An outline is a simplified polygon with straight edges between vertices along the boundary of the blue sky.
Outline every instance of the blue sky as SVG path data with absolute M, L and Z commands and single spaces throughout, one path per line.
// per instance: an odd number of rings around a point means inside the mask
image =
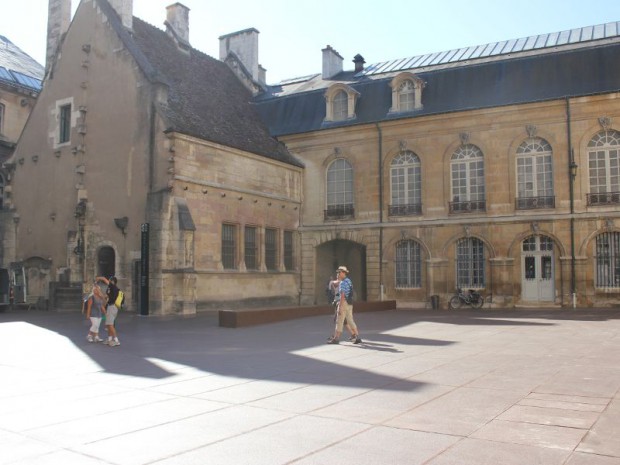
M 183 4 L 190 8 L 190 41 L 195 48 L 217 58 L 219 51 L 219 36 L 252 27 L 259 30 L 259 61 L 267 70 L 267 81 L 271 84 L 283 79 L 321 72 L 321 50 L 329 44 L 343 56 L 346 70 L 354 68 L 351 61 L 356 54 L 361 54 L 368 64 L 422 54 L 611 22 L 620 21 L 620 0 L 440 0 L 382 0 L 377 2 L 354 0 L 316 0 L 309 2 L 286 0 L 182 0 Z M 44 65 L 48 0 L 0 0 L 0 33 Z M 165 8 L 177 0 L 133 0 L 134 15 L 158 27 L 163 27 Z M 79 0 L 73 0 L 74 10 Z

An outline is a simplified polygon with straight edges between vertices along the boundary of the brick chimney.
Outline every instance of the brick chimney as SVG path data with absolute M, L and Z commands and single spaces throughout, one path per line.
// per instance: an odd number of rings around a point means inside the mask
M 254 81 L 259 82 L 262 73 L 259 71 L 258 52 L 258 37 L 259 31 L 254 28 L 251 28 L 225 35 L 219 37 L 220 45 L 219 57 L 221 61 L 225 61 L 230 52 L 234 53 L 239 59 L 247 70 L 251 75 Z
M 71 0 L 50 0 L 48 7 L 47 43 L 46 60 L 46 75 L 50 68 L 55 55 L 64 35 L 67 31 L 71 20 Z
M 335 50 L 328 44 L 322 51 L 322 79 L 329 79 L 343 71 L 343 57 Z
M 166 29 L 169 34 L 173 31 L 177 38 L 189 44 L 189 13 L 190 9 L 182 4 L 178 2 L 167 7 L 167 18 L 165 23 Z
M 114 9 L 120 17 L 124 27 L 131 30 L 133 25 L 133 0 L 109 0 L 109 2 Z

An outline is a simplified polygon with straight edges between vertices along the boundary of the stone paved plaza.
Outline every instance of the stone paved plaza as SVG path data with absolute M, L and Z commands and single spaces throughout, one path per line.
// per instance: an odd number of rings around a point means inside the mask
M 532 309 L 463 311 L 402 310 L 360 314 L 356 317 L 365 344 L 325 345 L 333 320 L 325 315 L 241 329 L 219 328 L 214 314 L 172 318 L 140 317 L 130 313 L 121 314 L 118 326 L 121 347 L 87 343 L 88 324 L 79 313 L 16 311 L 0 314 L 0 465 L 79 465 L 110 464 L 121 465 L 215 465 L 219 464 L 374 465 L 620 465 L 620 309 Z

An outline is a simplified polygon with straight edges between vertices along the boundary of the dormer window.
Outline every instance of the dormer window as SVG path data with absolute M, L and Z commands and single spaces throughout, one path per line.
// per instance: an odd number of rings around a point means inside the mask
M 392 91 L 392 107 L 389 113 L 397 113 L 418 110 L 422 108 L 421 98 L 422 90 L 425 84 L 420 78 L 411 73 L 402 73 L 395 77 L 390 84 Z
M 355 118 L 355 106 L 359 93 L 347 85 L 338 83 L 332 86 L 325 92 L 326 104 L 326 114 L 325 121 L 329 122 L 334 121 L 344 121 Z

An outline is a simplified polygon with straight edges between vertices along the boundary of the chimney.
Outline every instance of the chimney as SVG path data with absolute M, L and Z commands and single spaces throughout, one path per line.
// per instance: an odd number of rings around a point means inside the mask
M 341 55 L 329 45 L 327 45 L 322 51 L 322 79 L 328 79 L 338 74 L 343 71 L 343 59 Z
M 124 27 L 131 30 L 133 23 L 133 0 L 109 0 L 111 5 L 120 17 Z
M 251 28 L 225 35 L 219 37 L 220 45 L 219 60 L 225 61 L 230 52 L 234 53 L 251 75 L 254 81 L 259 82 L 260 76 L 258 57 L 258 37 L 259 31 L 254 28 Z
M 359 72 L 363 71 L 365 62 L 364 58 L 359 54 L 358 54 L 354 57 L 353 62 L 355 65 L 355 73 L 359 73 Z
M 182 4 L 177 2 L 177 3 L 171 5 L 166 8 L 167 12 L 167 18 L 165 23 L 168 34 L 172 28 L 172 30 L 176 37 L 189 44 L 189 13 L 190 9 Z
M 46 60 L 46 74 L 48 73 L 55 55 L 64 35 L 67 31 L 71 20 L 71 0 L 50 0 L 48 7 L 47 43 Z

